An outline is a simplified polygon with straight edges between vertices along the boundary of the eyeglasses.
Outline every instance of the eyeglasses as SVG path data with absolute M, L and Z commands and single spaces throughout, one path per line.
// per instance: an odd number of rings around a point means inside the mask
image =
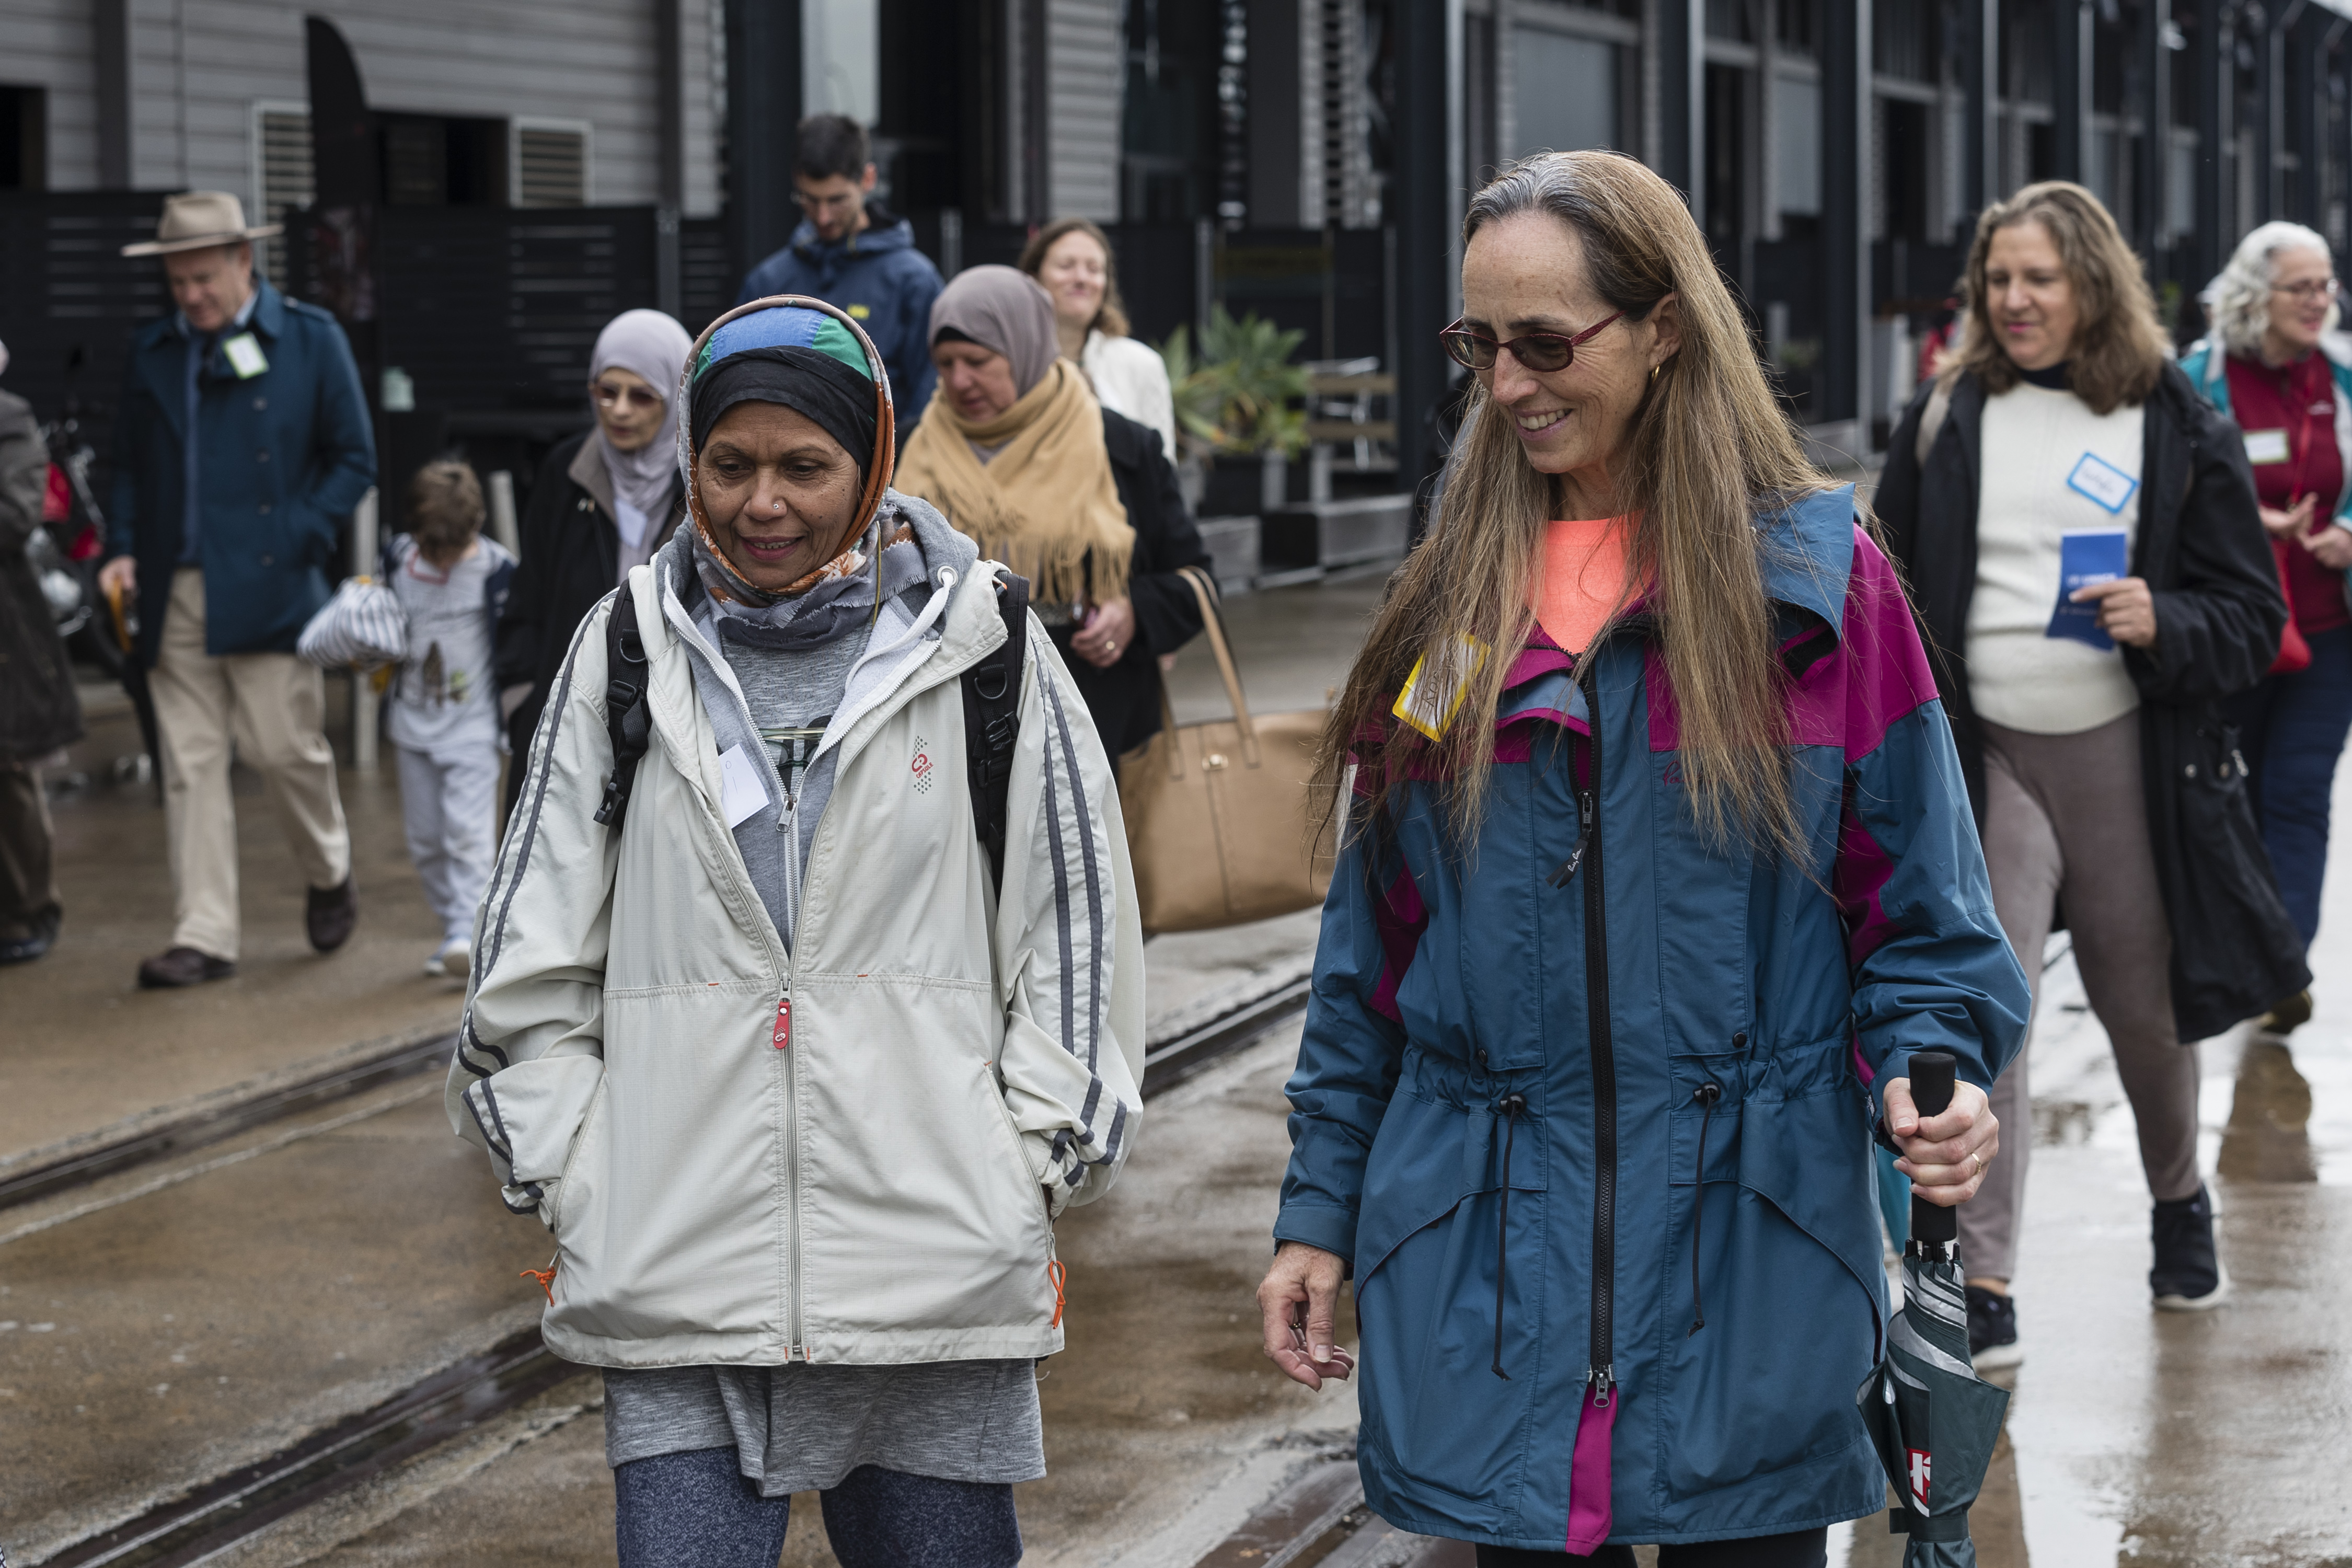
M 622 387 L 598 383 L 589 386 L 590 395 L 598 406 L 608 409 L 625 401 L 629 406 L 636 408 L 658 408 L 664 401 L 660 395 L 649 388 L 639 386 Z
M 1470 331 L 1458 321 L 1440 333 L 1441 341 L 1451 358 L 1472 371 L 1488 371 L 1496 365 L 1499 353 L 1507 348 L 1529 372 L 1550 373 L 1564 369 L 1573 362 L 1576 348 L 1621 318 L 1621 310 L 1573 336 L 1547 332 L 1531 333 L 1503 342 Z
M 2273 286 L 2273 292 L 2288 296 L 2302 304 L 2332 299 L 2337 294 L 2339 286 L 2336 279 L 2331 278 L 2322 280 L 2310 280 L 2292 285 Z

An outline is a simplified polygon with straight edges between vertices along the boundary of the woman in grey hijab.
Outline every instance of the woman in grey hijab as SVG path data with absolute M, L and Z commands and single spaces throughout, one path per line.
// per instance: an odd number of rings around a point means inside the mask
M 576 627 L 591 607 L 667 540 L 683 513 L 683 493 L 677 466 L 677 391 L 692 340 L 678 322 L 659 310 L 625 310 L 606 325 L 594 342 L 587 388 L 594 426 L 558 446 L 541 466 L 520 525 L 520 564 L 499 626 L 495 668 L 513 754 L 523 756 Z M 509 805 L 524 770 L 509 769 Z
M 1211 565 L 1156 431 L 1099 405 L 1082 371 L 1059 354 L 1052 301 L 1036 280 L 1009 267 L 982 265 L 958 274 L 933 304 L 929 334 L 939 388 L 898 462 L 900 490 L 929 500 L 987 555 L 1032 580 L 1033 604 L 1083 693 L 1097 731 L 1115 756 L 1145 743 L 1160 726 L 1160 657 L 1171 655 L 1202 626 L 1199 603 L 1180 570 Z

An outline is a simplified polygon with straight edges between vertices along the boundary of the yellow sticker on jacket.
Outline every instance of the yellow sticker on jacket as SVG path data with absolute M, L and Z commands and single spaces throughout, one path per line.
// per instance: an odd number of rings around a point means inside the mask
M 1454 639 L 1433 650 L 1437 657 L 1433 667 L 1429 653 L 1417 659 L 1391 710 L 1392 714 L 1433 741 L 1440 741 L 1467 694 L 1468 684 L 1482 667 L 1488 651 L 1486 644 L 1466 633 L 1457 633 Z
M 846 311 L 852 318 L 862 321 L 870 319 L 870 307 L 863 304 L 852 304 L 846 307 Z

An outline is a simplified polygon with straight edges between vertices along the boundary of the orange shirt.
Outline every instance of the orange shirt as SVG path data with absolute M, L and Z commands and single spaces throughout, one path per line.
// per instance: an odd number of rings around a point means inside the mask
M 1624 586 L 1626 542 L 1631 531 L 1631 518 L 1600 520 L 1549 521 L 1545 527 L 1534 591 L 1536 619 L 1546 634 L 1565 652 L 1582 652 L 1615 605 Z

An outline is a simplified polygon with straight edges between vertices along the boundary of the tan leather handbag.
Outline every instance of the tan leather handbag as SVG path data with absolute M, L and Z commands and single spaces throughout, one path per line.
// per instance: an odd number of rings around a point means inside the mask
M 1251 717 L 1209 580 L 1198 567 L 1181 572 L 1202 605 L 1205 632 L 1229 695 L 1234 719 L 1177 727 L 1162 691 L 1163 727 L 1150 741 L 1120 761 L 1119 792 L 1145 931 L 1166 932 L 1213 929 L 1272 917 L 1319 904 L 1331 874 L 1329 835 L 1309 789 L 1327 715 L 1314 710 Z

